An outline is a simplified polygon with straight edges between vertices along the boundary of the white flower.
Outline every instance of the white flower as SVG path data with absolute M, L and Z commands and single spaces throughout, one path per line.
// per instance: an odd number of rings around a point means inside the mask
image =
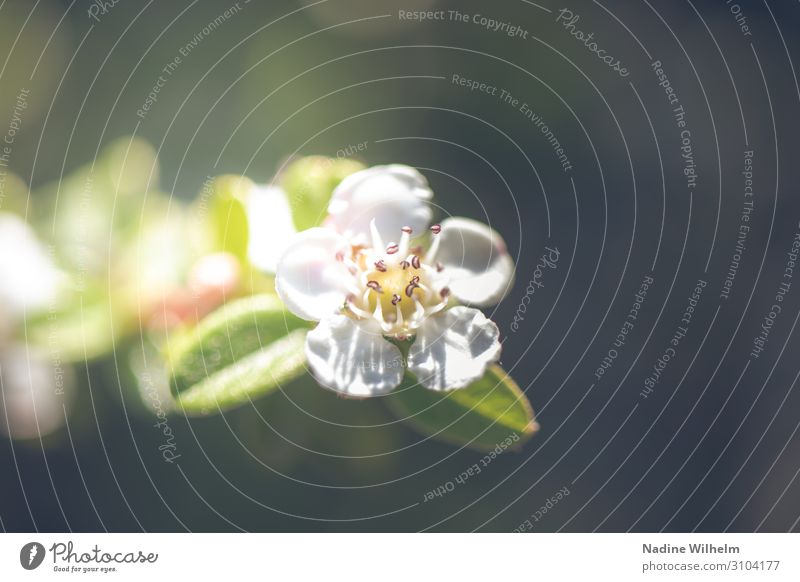
M 74 376 L 70 367 L 64 365 L 43 350 L 30 347 L 23 344 L 14 344 L 5 348 L 0 355 L 0 378 L 2 385 L 0 392 L 0 432 L 14 439 L 31 439 L 43 437 L 54 432 L 63 426 L 74 397 L 75 387 Z
M 14 438 L 39 438 L 56 430 L 64 423 L 65 409 L 73 389 L 70 371 L 41 350 L 11 340 L 16 328 L 22 325 L 24 316 L 40 312 L 52 306 L 65 279 L 64 274 L 58 270 L 46 248 L 37 237 L 33 230 L 24 220 L 10 213 L 0 213 L 0 432 Z
M 247 211 L 249 232 L 248 257 L 251 263 L 257 268 L 269 273 L 275 273 L 278 259 L 287 242 L 296 233 L 287 196 L 282 188 L 272 185 L 265 186 L 254 186 L 247 199 Z
M 56 298 L 59 290 L 64 281 L 64 274 L 58 270 L 49 254 L 32 229 L 25 221 L 13 214 L 0 212 L 0 343 L 22 319 L 25 313 L 39 312 L 49 307 Z
M 514 264 L 501 237 L 490 227 L 466 218 L 451 218 L 430 227 L 432 242 L 428 248 L 412 247 L 412 234 L 424 232 L 432 217 L 429 201 L 432 194 L 424 177 L 412 167 L 391 164 L 360 171 L 343 180 L 333 193 L 325 226 L 300 232 L 290 240 L 278 262 L 275 288 L 289 310 L 301 318 L 321 322 L 307 335 L 306 352 L 310 367 L 320 384 L 347 395 L 363 397 L 387 393 L 402 381 L 405 366 L 399 348 L 387 339 L 414 339 L 409 349 L 407 366 L 423 386 L 437 391 L 465 387 L 483 375 L 488 364 L 498 360 L 501 348 L 497 326 L 476 309 L 464 306 L 449 307 L 452 299 L 481 307 L 499 302 L 513 283 Z

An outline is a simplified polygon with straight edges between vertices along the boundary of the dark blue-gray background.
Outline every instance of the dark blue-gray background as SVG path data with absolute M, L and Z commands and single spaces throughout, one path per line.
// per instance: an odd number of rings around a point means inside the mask
M 484 456 L 423 439 L 394 420 L 379 401 L 347 402 L 319 389 L 286 390 L 241 410 L 206 419 L 171 418 L 181 456 L 179 465 L 165 463 L 157 450 L 162 438 L 150 421 L 128 417 L 115 401 L 119 381 L 113 361 L 80 370 L 85 386 L 71 438 L 46 447 L 0 440 L 0 515 L 5 530 L 134 530 L 511 531 L 528 521 L 533 531 L 787 531 L 799 527 L 800 462 L 797 323 L 800 281 L 793 283 L 758 359 L 749 355 L 777 293 L 800 218 L 798 142 L 800 39 L 800 4 L 793 1 L 630 1 L 366 2 L 246 2 L 186 55 L 143 120 L 137 113 L 165 65 L 232 2 L 119 1 L 96 21 L 88 17 L 91 2 L 8 2 L 0 8 L 8 73 L 25 72 L 50 41 L 33 94 L 40 102 L 16 145 L 14 170 L 41 185 L 92 159 L 99 145 L 133 132 L 159 147 L 163 188 L 184 199 L 196 194 L 208 174 L 243 173 L 266 182 L 288 154 L 335 152 L 366 141 L 360 156 L 370 164 L 397 162 L 418 166 L 430 179 L 441 214 L 466 215 L 488 222 L 503 234 L 518 263 L 516 287 L 491 314 L 505 337 L 502 363 L 523 387 L 538 413 L 541 430 L 521 451 L 504 453 L 454 491 L 423 503 L 425 493 L 453 479 Z M 753 207 L 744 251 L 728 299 L 720 297 L 742 223 L 745 151 L 753 151 Z M 647 378 L 667 348 L 699 279 L 707 282 L 687 333 L 647 399 L 641 396 Z M 612 365 L 598 381 L 595 375 L 619 331 L 646 275 L 654 278 L 636 323 Z M 515 332 L 510 325 L 547 246 L 561 251 L 557 267 L 546 272 Z M 459 10 L 469 18 L 417 22 L 400 18 L 399 10 Z M 630 72 L 623 77 L 569 32 L 580 29 Z M 659 60 L 686 114 L 682 129 L 652 64 Z M 477 14 L 521 28 L 515 37 L 483 27 Z M 689 189 L 681 132 L 686 128 L 697 179 Z M 453 84 L 453 74 L 499 88 L 494 95 Z M 524 114 L 523 102 L 547 124 L 549 135 Z M 13 91 L 2 87 L 4 114 L 13 105 Z M 571 166 L 559 162 L 551 139 L 557 139 Z M 380 428 L 340 428 L 333 424 L 390 424 Z M 561 8 L 581 17 L 566 28 Z M 537 514 L 564 487 L 570 493 Z M 515 105 L 499 98 L 503 88 L 520 101 Z

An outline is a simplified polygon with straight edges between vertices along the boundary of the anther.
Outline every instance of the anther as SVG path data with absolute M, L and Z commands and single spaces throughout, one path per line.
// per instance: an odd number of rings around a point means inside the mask
M 410 263 L 408 261 L 404 260 L 400 262 L 400 264 L 403 270 L 407 269 L 410 265 Z
M 397 294 L 393 294 L 392 300 L 391 301 L 393 305 L 397 305 L 401 300 L 401 296 Z
M 441 231 L 441 225 L 439 224 L 435 224 L 430 227 L 431 232 L 436 235 L 437 233 L 438 235 Z
M 405 289 L 405 293 L 408 297 L 412 297 L 414 290 L 419 286 L 413 281 L 407 285 Z
M 367 287 L 378 293 L 383 293 L 383 291 L 380 285 L 377 281 L 371 280 L 366 283 Z
M 386 253 L 391 255 L 397 253 L 399 250 L 399 246 L 395 243 L 390 243 L 386 248 Z
M 376 270 L 377 270 L 381 272 L 386 272 L 387 270 L 385 263 L 382 259 L 377 261 L 374 263 Z
M 450 289 L 447 287 L 443 287 L 440 292 L 440 296 L 444 299 L 446 299 L 450 294 Z
M 421 263 L 420 264 L 420 259 L 418 255 L 413 255 L 412 259 L 411 260 L 411 265 L 416 269 L 420 269 Z
M 410 234 L 412 233 L 412 228 L 408 226 L 405 226 L 401 228 L 401 230 L 403 233 Z
M 444 270 L 444 266 L 439 262 L 436 263 L 436 268 L 437 272 L 441 272 Z

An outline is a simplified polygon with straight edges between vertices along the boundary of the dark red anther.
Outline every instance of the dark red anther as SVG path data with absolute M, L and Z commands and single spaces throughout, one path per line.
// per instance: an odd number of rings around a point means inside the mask
M 435 224 L 431 226 L 430 229 L 433 234 L 439 234 L 441 231 L 441 225 L 439 224 Z
M 401 299 L 400 295 L 394 293 L 391 301 L 393 305 L 397 305 L 401 300 Z
M 412 232 L 412 228 L 408 226 L 405 226 L 401 228 L 402 232 L 406 233 L 407 234 L 411 234 Z
M 378 293 L 383 293 L 383 291 L 380 285 L 377 281 L 372 280 L 367 282 L 367 287 L 373 290 Z
M 382 259 L 375 262 L 375 269 L 381 272 L 386 272 L 387 270 L 385 263 Z
M 412 258 L 411 262 L 412 266 L 416 269 L 420 269 L 421 263 L 420 264 L 420 259 L 418 255 L 413 255 Z

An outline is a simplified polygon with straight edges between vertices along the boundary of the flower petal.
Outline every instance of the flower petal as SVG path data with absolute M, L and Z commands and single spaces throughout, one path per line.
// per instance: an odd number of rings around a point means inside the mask
M 10 213 L 0 213 L 0 304 L 4 313 L 0 317 L 7 317 L 15 321 L 20 318 L 25 311 L 41 311 L 51 306 L 64 282 L 65 276 L 56 266 L 51 255 L 32 229 L 24 220 Z
M 319 325 L 307 335 L 306 352 L 309 364 L 317 380 L 321 385 L 344 394 L 357 397 L 373 396 L 389 392 L 401 382 L 404 372 L 402 355 L 398 347 L 384 339 L 376 322 L 369 320 L 356 320 L 344 315 L 336 315 L 321 321 Z
M 442 221 L 439 245 L 435 258 L 444 268 L 443 274 L 454 297 L 469 304 L 484 306 L 496 304 L 504 297 L 513 284 L 515 266 L 512 259 L 509 255 L 504 241 L 498 233 L 487 225 L 471 219 L 456 217 Z
M 344 264 L 336 259 L 337 253 L 347 247 L 347 240 L 331 230 L 324 228 L 312 228 L 297 234 L 292 238 L 278 262 L 276 272 L 275 283 L 278 294 L 289 310 L 299 317 L 309 320 L 319 320 L 336 312 L 343 304 L 348 292 L 348 285 L 354 285 L 354 279 Z
M 370 239 L 370 222 L 374 219 L 379 233 L 385 242 L 397 241 L 405 225 L 418 232 L 424 231 L 433 216 L 428 201 L 433 197 L 427 181 L 416 169 L 403 165 L 385 165 L 372 167 L 355 173 L 345 178 L 334 190 L 328 209 L 328 225 L 357 243 L 367 243 Z
M 31 439 L 43 437 L 58 430 L 65 423 L 65 414 L 71 407 L 75 387 L 73 371 L 68 367 L 64 367 L 45 352 L 27 347 L 23 344 L 13 344 L 5 347 L 0 357 L 0 432 L 14 439 Z
M 501 345 L 498 339 L 499 331 L 496 325 L 485 317 L 479 310 L 462 306 L 457 306 L 441 314 L 428 318 L 417 332 L 416 339 L 409 349 L 408 369 L 414 373 L 421 384 L 427 388 L 439 391 L 465 387 L 483 376 L 488 365 L 498 360 L 501 352 Z
M 296 232 L 286 193 L 280 188 L 276 186 L 256 186 L 250 193 L 247 200 L 247 208 L 249 232 L 248 257 L 251 263 L 257 268 L 268 273 L 275 273 L 278 261 L 287 243 Z

